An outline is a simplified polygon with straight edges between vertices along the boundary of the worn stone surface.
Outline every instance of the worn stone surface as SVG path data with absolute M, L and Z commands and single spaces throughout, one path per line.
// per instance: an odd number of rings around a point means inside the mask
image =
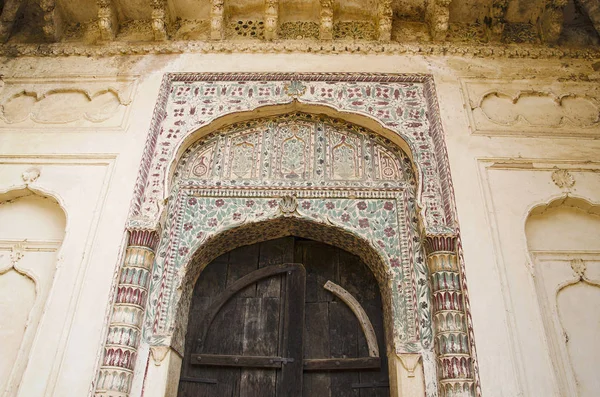
M 367 13 L 358 1 L 341 10 L 323 1 L 291 5 L 281 0 L 276 14 L 272 3 L 45 2 L 44 14 L 23 9 L 23 19 L 12 19 L 7 1 L 0 19 L 0 33 L 8 32 L 0 66 L 0 212 L 19 204 L 25 188 L 52 201 L 66 215 L 66 224 L 26 211 L 25 232 L 46 231 L 45 225 L 57 225 L 53 257 L 30 265 L 48 264 L 38 282 L 49 290 L 32 296 L 31 279 L 22 275 L 40 246 L 18 243 L 35 241 L 34 235 L 0 236 L 0 284 L 23 289 L 14 308 L 14 326 L 20 328 L 27 310 L 33 313 L 26 332 L 11 335 L 10 355 L 24 365 L 8 382 L 14 385 L 8 396 L 94 394 L 99 366 L 112 367 L 103 359 L 106 337 L 115 338 L 118 326 L 108 326 L 126 244 L 124 230 L 128 222 L 144 230 L 155 230 L 157 219 L 129 217 L 130 204 L 141 192 L 135 186 L 152 119 L 165 73 L 329 72 L 428 74 L 434 83 L 456 210 L 453 222 L 445 226 L 460 226 L 456 260 L 465 276 L 472 324 L 467 331 L 475 347 L 482 395 L 594 395 L 597 386 L 587 370 L 598 366 L 595 340 L 587 342 L 594 325 L 585 325 L 573 302 L 586 301 L 583 310 L 596 310 L 599 248 L 590 244 L 598 240 L 597 207 L 600 202 L 598 32 L 589 29 L 596 17 L 579 1 L 564 5 L 564 23 L 557 42 L 549 47 L 532 23 L 541 15 L 537 2 L 487 2 L 495 5 L 492 20 L 480 1 L 450 2 L 446 41 L 431 41 L 424 2 L 392 2 L 391 42 L 386 41 L 389 13 L 386 4 L 373 3 Z M 136 339 L 137 360 L 131 365 L 131 396 L 168 396 L 177 385 L 181 361 L 176 351 Z M 419 360 L 412 356 L 390 359 L 395 390 L 432 396 L 438 391 L 434 351 L 423 351 Z M 187 124 L 214 108 L 198 100 L 182 118 L 172 117 L 182 105 L 174 102 L 167 111 L 153 116 L 173 124 L 163 132 L 177 147 L 157 146 L 157 151 L 178 160 L 189 143 L 181 138 L 179 119 Z M 255 115 L 239 112 L 232 103 L 230 118 L 187 126 L 204 136 L 229 124 L 287 112 L 284 109 L 259 106 Z M 389 139 L 383 127 L 374 121 L 381 106 L 373 101 L 371 111 L 359 104 L 343 109 L 335 116 L 351 123 L 374 117 L 366 128 Z M 282 90 L 281 97 L 301 107 L 311 86 L 326 89 L 327 83 L 273 84 Z M 158 178 L 145 187 L 151 193 L 166 192 L 147 213 L 159 213 L 159 209 L 177 202 L 169 197 L 168 179 Z M 324 217 L 324 211 L 310 211 L 301 206 L 308 201 L 312 209 L 323 201 L 308 195 L 294 207 L 275 207 Z M 423 206 L 417 220 L 420 232 L 438 209 Z M 264 37 L 267 28 L 243 28 L 247 21 L 264 22 L 279 36 Z M 241 31 L 262 31 L 259 38 L 240 36 L 232 23 L 243 21 Z M 428 158 L 409 156 L 419 170 L 431 170 Z M 428 303 L 427 288 L 416 283 L 419 303 Z M 100 3 L 110 11 L 101 27 Z M 269 208 L 269 199 L 255 198 L 255 205 Z M 285 8 L 289 6 L 302 16 L 294 20 Z M 322 117 L 327 111 L 313 106 L 312 114 Z M 234 171 L 244 177 L 244 166 Z

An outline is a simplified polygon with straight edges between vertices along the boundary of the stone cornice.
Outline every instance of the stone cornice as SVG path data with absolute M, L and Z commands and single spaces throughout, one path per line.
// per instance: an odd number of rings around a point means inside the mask
M 483 58 L 576 59 L 600 59 L 600 48 L 566 48 L 519 44 L 499 44 L 477 45 L 446 42 L 432 43 L 393 43 L 348 41 L 287 40 L 268 42 L 230 41 L 209 42 L 205 41 L 177 41 L 142 43 L 110 42 L 99 45 L 91 45 L 68 43 L 30 44 L 0 44 L 0 56 L 7 57 L 35 56 L 40 57 L 80 56 L 101 57 L 125 55 L 169 54 L 243 53 L 294 53 L 329 54 L 408 55 L 450 55 Z

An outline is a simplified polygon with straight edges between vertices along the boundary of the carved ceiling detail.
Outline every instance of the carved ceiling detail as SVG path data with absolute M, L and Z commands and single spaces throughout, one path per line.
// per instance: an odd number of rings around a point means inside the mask
M 459 2 L 450 0 L 372 0 L 360 2 L 348 0 L 287 0 L 284 4 L 279 0 L 205 0 L 194 2 L 183 0 L 145 0 L 133 2 L 122 0 L 41 0 L 37 1 L 7 0 L 3 3 L 0 22 L 0 55 L 20 56 L 69 55 L 103 56 L 133 54 L 204 52 L 279 52 L 427 54 L 488 56 L 593 58 L 600 56 L 600 6 L 596 0 L 532 0 L 524 4 L 518 0 L 468 0 Z

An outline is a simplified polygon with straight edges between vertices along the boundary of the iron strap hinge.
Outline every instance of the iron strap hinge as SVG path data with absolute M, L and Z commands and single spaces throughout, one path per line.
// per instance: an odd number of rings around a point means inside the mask
M 293 363 L 295 359 L 291 358 L 276 357 L 271 359 L 270 358 L 270 362 L 275 363 L 281 363 L 284 365 L 288 363 Z

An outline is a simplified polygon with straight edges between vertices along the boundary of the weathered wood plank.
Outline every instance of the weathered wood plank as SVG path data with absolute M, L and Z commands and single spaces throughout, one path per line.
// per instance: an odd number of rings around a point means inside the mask
M 357 336 L 359 329 L 357 322 L 352 312 L 344 303 L 335 300 L 329 303 L 329 319 L 330 351 L 331 357 L 340 357 L 353 359 L 357 357 L 358 346 L 357 341 Z M 359 382 L 359 375 L 358 370 L 349 370 L 340 372 L 330 372 L 332 396 L 339 397 L 359 397 L 359 392 L 351 387 L 351 384 Z
M 305 349 L 305 362 L 310 359 L 326 358 L 330 357 L 329 325 L 328 302 L 319 302 L 317 303 L 306 303 Z M 329 374 L 316 372 L 312 373 L 306 371 L 304 375 L 307 383 L 303 391 L 303 396 L 307 397 L 318 396 L 327 397 L 331 396 L 331 387 Z
M 243 343 L 243 355 L 269 355 L 274 356 L 278 354 L 279 314 L 279 298 L 274 298 L 258 297 L 246 299 L 246 309 L 244 323 L 245 325 Z M 240 397 L 276 397 L 276 374 L 275 370 L 260 369 L 242 369 L 240 385 Z M 268 360 L 273 363 L 277 362 L 278 358 Z M 257 290 L 257 294 L 261 291 Z
M 323 289 L 323 285 L 329 280 L 335 279 L 338 257 L 338 249 L 332 246 L 317 242 L 304 240 L 297 243 L 302 247 L 303 255 L 303 260 L 302 262 L 305 266 L 307 273 L 306 302 L 328 302 L 333 300 L 333 296 L 328 292 Z
M 306 273 L 304 266 L 298 266 L 286 273 L 286 286 L 283 333 L 282 354 L 284 357 L 294 359 L 294 361 L 286 364 L 282 367 L 281 374 L 277 381 L 277 396 L 282 397 L 286 396 L 293 397 L 302 395 L 303 386 L 303 367 L 302 363 L 304 347 L 303 332 L 304 332 L 305 312 Z
M 246 275 L 257 269 L 258 269 L 258 257 L 259 247 L 258 243 L 253 245 L 240 247 L 234 250 L 229 253 L 229 264 L 227 278 L 227 284 L 229 285 Z M 239 292 L 239 297 L 254 297 L 256 292 L 256 285 L 250 285 L 242 291 Z

